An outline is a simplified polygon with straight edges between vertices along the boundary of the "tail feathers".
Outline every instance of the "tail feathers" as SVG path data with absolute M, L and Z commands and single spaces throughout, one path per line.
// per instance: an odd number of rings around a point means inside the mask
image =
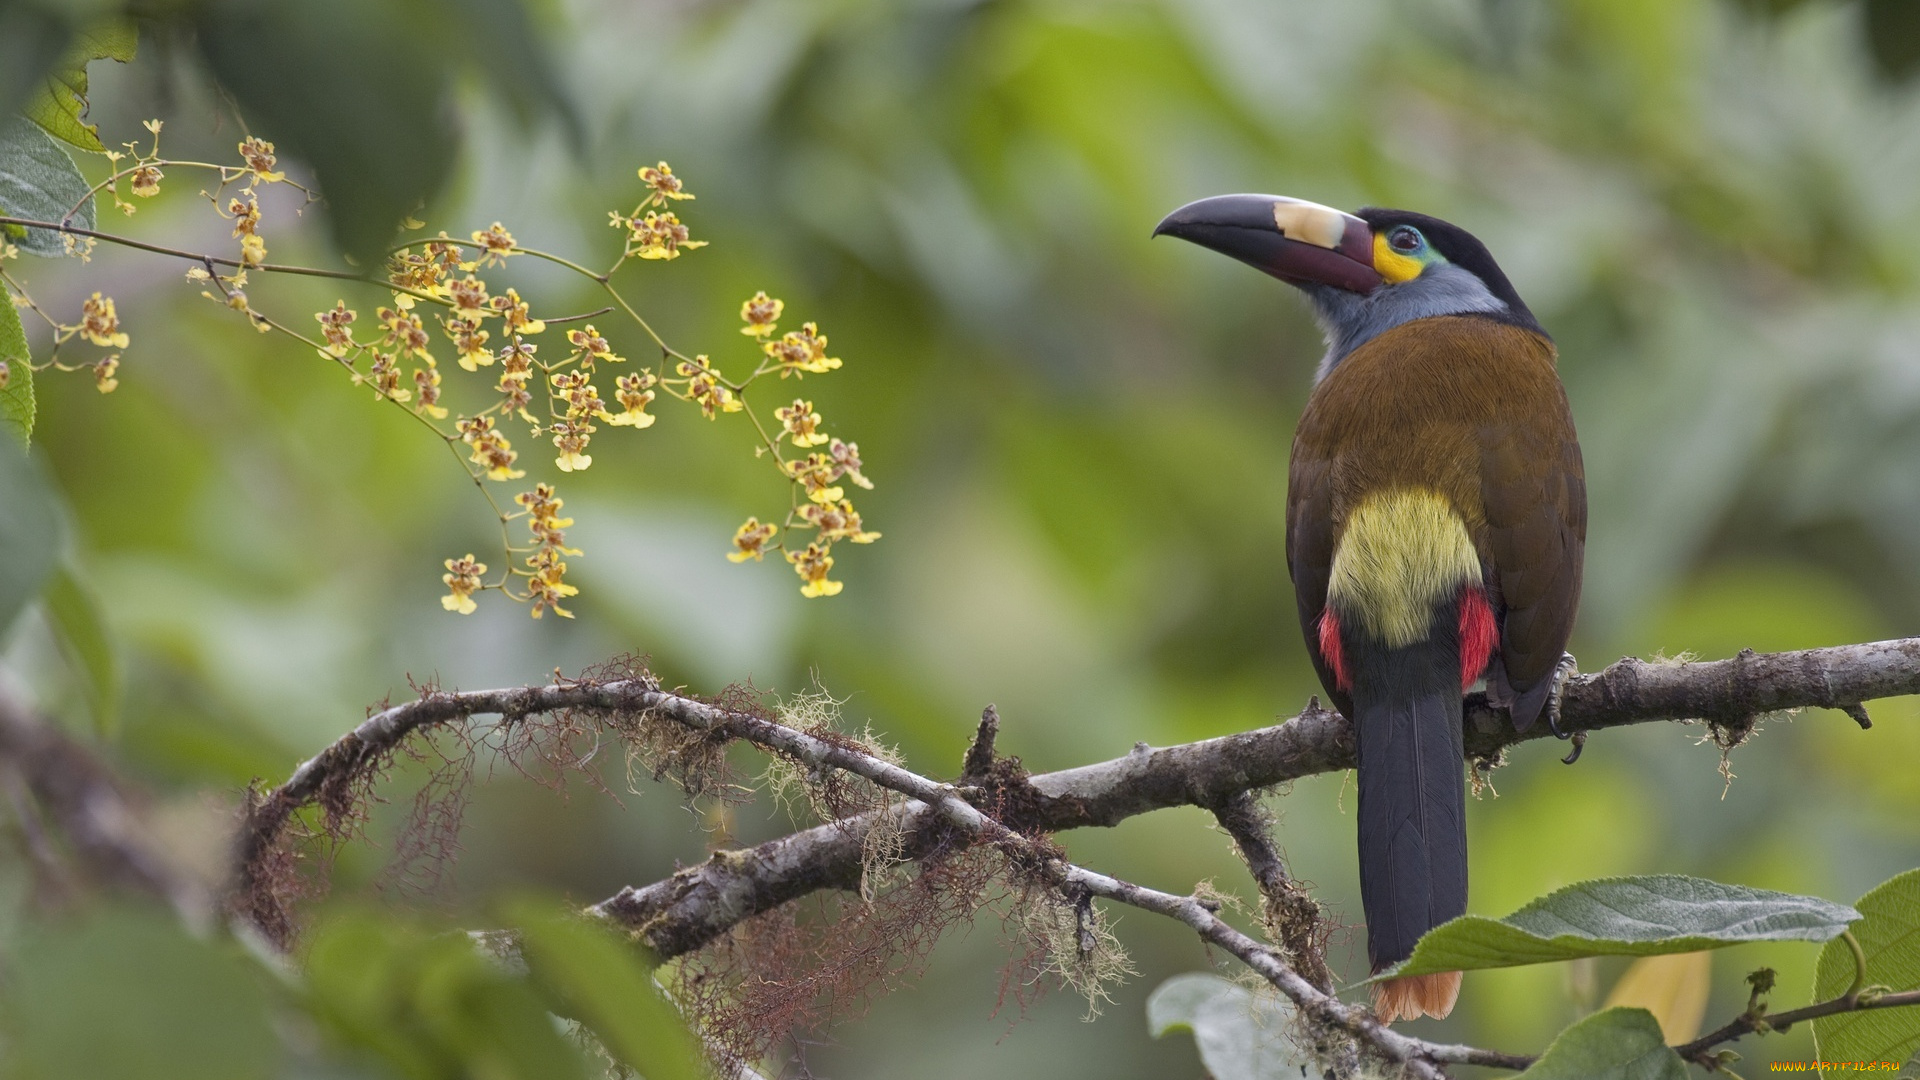
M 1410 1020 L 1425 1016 L 1444 1018 L 1450 1014 L 1456 1002 L 1462 979 L 1462 972 L 1455 971 L 1387 980 L 1373 987 L 1373 1009 L 1382 1021 L 1389 1024 L 1403 1019 Z
M 1353 696 L 1358 755 L 1359 795 L 1358 831 L 1362 898 L 1367 924 L 1370 961 L 1376 973 L 1407 958 L 1424 932 L 1465 912 L 1467 893 L 1464 769 L 1458 672 L 1450 649 L 1444 656 L 1407 655 L 1442 651 L 1428 645 L 1400 651 L 1391 668 L 1402 676 L 1389 685 L 1359 683 Z M 1440 1000 L 1422 990 L 1417 1001 Z M 1450 1006 L 1452 990 L 1443 995 Z

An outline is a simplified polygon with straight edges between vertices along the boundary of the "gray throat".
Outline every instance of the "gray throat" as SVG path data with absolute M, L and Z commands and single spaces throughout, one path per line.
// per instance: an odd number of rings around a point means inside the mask
M 1445 315 L 1511 313 L 1508 305 L 1490 292 L 1478 276 L 1458 266 L 1443 263 L 1429 266 L 1419 277 L 1403 283 L 1383 286 L 1368 296 L 1321 284 L 1303 286 L 1313 305 L 1315 316 L 1325 335 L 1327 350 L 1314 376 L 1316 385 L 1354 350 L 1385 331 L 1417 319 Z

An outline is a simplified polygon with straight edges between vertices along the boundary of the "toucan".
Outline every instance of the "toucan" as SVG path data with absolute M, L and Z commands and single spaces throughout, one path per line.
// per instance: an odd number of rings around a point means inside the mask
M 1557 734 L 1558 697 L 1573 660 L 1565 652 L 1580 593 L 1586 517 L 1583 465 L 1553 343 L 1481 241 L 1455 225 L 1420 213 L 1371 207 L 1351 214 L 1294 198 L 1241 194 L 1202 199 L 1175 210 L 1154 229 L 1236 258 L 1305 292 L 1327 341 L 1292 447 L 1284 550 L 1308 652 L 1328 695 L 1352 724 L 1357 756 L 1359 866 L 1370 963 L 1376 975 L 1406 959 L 1423 933 L 1465 912 L 1467 902 L 1463 698 L 1477 682 L 1523 732 L 1545 713 Z M 1384 1021 L 1448 1015 L 1458 996 L 1458 971 L 1376 981 L 1374 1008 Z

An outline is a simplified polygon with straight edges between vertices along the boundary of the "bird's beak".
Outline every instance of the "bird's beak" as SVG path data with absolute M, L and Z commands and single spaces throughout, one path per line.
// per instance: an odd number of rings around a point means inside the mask
M 1173 211 L 1156 226 L 1153 235 L 1172 235 L 1226 254 L 1293 285 L 1322 284 L 1366 295 L 1384 282 L 1372 263 L 1373 240 L 1370 227 L 1360 218 L 1319 204 L 1281 196 L 1238 194 L 1201 199 Z

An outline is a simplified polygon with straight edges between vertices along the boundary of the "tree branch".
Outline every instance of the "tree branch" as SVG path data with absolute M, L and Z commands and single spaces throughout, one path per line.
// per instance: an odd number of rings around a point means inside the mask
M 848 745 L 787 727 L 746 708 L 731 708 L 663 690 L 651 676 L 472 692 L 425 691 L 419 699 L 384 709 L 298 768 L 289 780 L 253 803 L 239 838 L 236 873 L 243 914 L 247 904 L 296 811 L 342 797 L 412 734 L 434 726 L 497 713 L 504 729 L 536 714 L 566 712 L 609 723 L 622 716 L 666 720 L 721 739 L 745 739 L 814 767 L 841 769 L 908 798 L 899 805 L 799 832 L 744 851 L 723 852 L 653 885 L 625 890 L 588 910 L 638 931 L 664 958 L 688 953 L 750 917 L 818 889 L 858 887 L 866 835 L 880 814 L 891 815 L 909 839 L 903 858 L 917 859 L 933 848 L 984 841 L 1018 857 L 1056 888 L 1102 897 L 1180 920 L 1257 971 L 1319 1024 L 1348 1033 L 1417 1076 L 1438 1077 L 1438 1064 L 1467 1063 L 1522 1069 L 1532 1059 L 1405 1038 L 1378 1024 L 1366 1010 L 1341 1003 L 1295 971 L 1273 949 L 1238 932 L 1196 899 L 1151 890 L 1068 864 L 1034 834 L 1118 822 L 1136 814 L 1183 804 L 1215 810 L 1264 886 L 1286 879 L 1247 793 L 1303 776 L 1353 767 L 1353 743 L 1346 719 L 1314 703 L 1288 722 L 1259 730 L 1156 750 L 1142 743 L 1124 758 L 1033 777 L 988 768 L 997 716 L 985 716 L 960 787 L 935 782 Z M 1920 638 L 1702 662 L 1651 663 L 1625 658 L 1600 673 L 1571 679 L 1563 704 L 1562 728 L 1587 732 L 1650 721 L 1691 718 L 1740 727 L 1765 712 L 1811 705 L 1839 709 L 1860 720 L 1864 700 L 1920 692 Z M 1505 713 L 1474 694 L 1466 708 L 1466 749 L 1473 758 L 1494 759 L 1510 745 L 1546 736 L 1544 725 L 1516 733 Z
M 165 898 L 191 924 L 203 923 L 208 912 L 207 896 L 192 887 L 152 845 L 139 826 L 144 817 L 133 792 L 87 748 L 38 716 L 11 694 L 0 692 L 0 764 L 26 830 L 36 826 L 27 816 L 37 811 L 60 831 L 78 862 L 93 879 Z
M 1252 792 L 1240 792 L 1223 805 L 1212 808 L 1218 824 L 1230 835 L 1263 897 L 1263 920 L 1271 937 L 1287 949 L 1289 961 L 1319 990 L 1331 992 L 1335 981 L 1324 960 L 1324 944 L 1329 927 L 1316 900 L 1288 874 L 1283 859 L 1270 834 L 1272 818 Z
M 1468 1047 L 1435 1044 L 1394 1033 L 1365 1008 L 1346 1005 L 1300 976 L 1268 946 L 1250 938 L 1222 920 L 1201 901 L 1149 889 L 1082 868 L 1060 858 L 1056 847 L 1018 832 L 966 801 L 953 786 L 929 779 L 854 747 L 832 742 L 767 719 L 653 691 L 666 716 L 699 730 L 725 733 L 794 758 L 810 767 L 832 767 L 864 778 L 878 786 L 913 799 L 952 828 L 977 841 L 992 843 L 1061 891 L 1095 895 L 1179 920 L 1246 963 L 1321 1025 L 1349 1033 L 1420 1080 L 1440 1080 L 1444 1075 L 1435 1065 L 1441 1062 L 1520 1068 L 1532 1059 Z M 991 712 L 982 721 L 982 743 L 996 725 Z
M 1841 709 L 1871 699 L 1920 692 L 1920 639 L 1901 640 L 1692 663 L 1653 663 L 1627 658 L 1601 672 L 1572 678 L 1563 702 L 1562 728 L 1587 732 L 1653 721 L 1700 718 L 1734 724 L 1771 710 L 1811 706 Z M 1242 793 L 1355 765 L 1350 729 L 1345 718 L 1314 703 L 1296 717 L 1276 726 L 1156 750 L 1141 743 L 1126 757 L 1029 778 L 1036 796 L 1006 820 L 1014 829 L 1048 832 L 1087 826 L 1111 826 L 1137 814 L 1182 805 L 1218 807 Z M 821 888 L 848 888 L 859 881 L 862 847 L 871 819 L 855 818 L 804 830 L 745 851 L 727 852 L 651 885 L 627 888 L 597 907 L 643 933 L 667 957 L 698 948 L 736 922 Z M 1467 700 L 1466 749 L 1473 758 L 1495 759 L 1509 746 L 1550 735 L 1543 723 L 1524 733 L 1513 732 L 1509 718 L 1476 693 Z M 917 807 L 890 808 L 909 837 L 919 836 Z M 924 853 L 909 845 L 908 858 Z

